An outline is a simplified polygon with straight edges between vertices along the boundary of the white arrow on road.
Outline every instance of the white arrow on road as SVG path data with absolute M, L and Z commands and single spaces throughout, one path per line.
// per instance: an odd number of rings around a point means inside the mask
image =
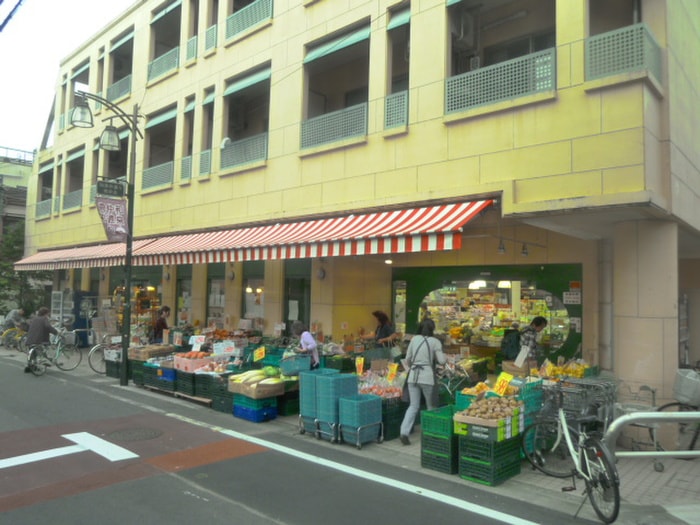
M 12 467 L 24 464 L 43 460 L 80 452 L 91 451 L 113 462 L 128 459 L 136 458 L 138 455 L 126 449 L 111 443 L 98 437 L 86 432 L 61 435 L 76 445 L 66 446 L 13 457 L 4 459 L 0 459 L 0 469 Z

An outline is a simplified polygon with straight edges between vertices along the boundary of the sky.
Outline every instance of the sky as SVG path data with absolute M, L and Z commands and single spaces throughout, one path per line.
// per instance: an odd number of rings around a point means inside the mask
M 18 10 L 0 33 L 0 149 L 7 148 L 29 151 L 39 148 L 54 97 L 60 62 L 85 41 L 100 31 L 112 20 L 129 8 L 137 0 L 23 0 Z M 0 0 L 0 26 L 6 17 L 19 0 Z

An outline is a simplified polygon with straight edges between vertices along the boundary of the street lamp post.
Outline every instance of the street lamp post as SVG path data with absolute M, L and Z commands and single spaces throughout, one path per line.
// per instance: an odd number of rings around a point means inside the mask
M 127 222 L 125 264 L 124 268 L 125 278 L 125 303 L 123 312 L 122 333 L 122 347 L 120 369 L 120 386 L 128 386 L 128 352 L 131 336 L 131 293 L 133 238 L 134 206 L 134 185 L 136 165 L 136 143 L 137 137 L 144 138 L 138 126 L 138 104 L 134 105 L 132 114 L 129 115 L 116 105 L 105 99 L 96 95 L 80 91 L 76 93 L 78 99 L 72 113 L 71 122 L 75 127 L 93 127 L 93 119 L 87 100 L 93 100 L 107 107 L 126 125 L 130 132 L 129 159 L 127 178 Z M 110 151 L 119 151 L 121 146 L 117 130 L 111 124 L 112 117 L 107 117 L 110 123 L 103 132 L 100 138 L 100 148 Z

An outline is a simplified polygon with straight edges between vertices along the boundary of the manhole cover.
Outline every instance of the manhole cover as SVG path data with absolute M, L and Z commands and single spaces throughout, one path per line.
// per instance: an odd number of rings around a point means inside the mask
M 109 434 L 108 437 L 116 441 L 123 441 L 130 442 L 154 439 L 164 434 L 161 430 L 150 428 L 134 428 L 124 430 L 116 431 Z

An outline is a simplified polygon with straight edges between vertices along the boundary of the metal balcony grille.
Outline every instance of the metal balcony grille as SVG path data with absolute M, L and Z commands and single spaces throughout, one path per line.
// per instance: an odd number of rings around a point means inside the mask
M 344 109 L 329 113 L 303 121 L 301 131 L 301 148 L 308 148 L 349 138 L 367 134 L 367 102 Z
M 159 77 L 178 67 L 179 63 L 179 48 L 175 47 L 169 51 L 149 63 L 148 79 L 149 81 Z
M 181 170 L 180 179 L 183 181 L 187 181 L 191 180 L 192 176 L 192 156 L 186 156 L 181 159 Z
M 58 122 L 59 130 L 64 130 L 65 128 L 65 113 L 64 115 L 63 113 L 59 115 Z
M 205 51 L 216 47 L 217 43 L 217 27 L 218 26 L 214 25 L 207 28 L 205 35 Z
M 51 215 L 52 203 L 52 199 L 48 199 L 46 200 L 37 202 L 36 204 L 35 213 L 37 218 L 47 217 Z
M 166 163 L 148 168 L 143 171 L 142 189 L 144 190 L 159 186 L 168 185 L 172 184 L 173 180 L 174 166 L 174 162 L 171 161 Z
M 187 41 L 186 52 L 186 60 L 194 60 L 197 56 L 197 51 L 198 39 L 196 35 L 192 37 Z
M 268 134 L 265 133 L 237 141 L 231 143 L 222 150 L 221 159 L 221 168 L 224 169 L 266 159 L 267 155 Z
M 384 127 L 387 129 L 406 125 L 408 121 L 408 91 L 404 91 L 398 93 L 392 94 L 386 97 L 385 102 L 385 116 Z
M 585 44 L 585 68 L 586 80 L 592 80 L 622 73 L 637 72 L 647 70 L 657 81 L 661 82 L 661 49 L 646 25 L 641 23 L 635 25 L 587 38 Z
M 556 86 L 556 67 L 555 48 L 531 54 L 466 73 L 451 77 L 446 80 L 445 106 L 445 113 L 448 114 L 540 92 L 554 90 Z
M 133 76 L 129 75 L 119 80 L 108 87 L 106 93 L 106 98 L 111 102 L 129 94 L 131 91 L 131 82 Z
M 96 197 L 97 193 L 96 188 L 96 183 L 95 185 L 91 185 L 90 189 L 89 198 L 89 204 L 94 204 L 95 202 Z
M 63 202 L 62 209 L 66 210 L 80 207 L 82 204 L 82 190 L 76 190 L 78 191 L 69 192 L 63 196 Z
M 57 214 L 59 213 L 61 205 L 61 201 L 60 197 L 57 196 L 52 199 L 53 201 L 53 212 Z
M 199 175 L 207 175 L 211 173 L 211 150 L 201 151 L 199 158 Z
M 235 12 L 228 17 L 226 21 L 226 38 L 228 39 L 266 19 L 272 18 L 273 12 L 273 4 L 272 0 L 257 0 L 257 1 Z

